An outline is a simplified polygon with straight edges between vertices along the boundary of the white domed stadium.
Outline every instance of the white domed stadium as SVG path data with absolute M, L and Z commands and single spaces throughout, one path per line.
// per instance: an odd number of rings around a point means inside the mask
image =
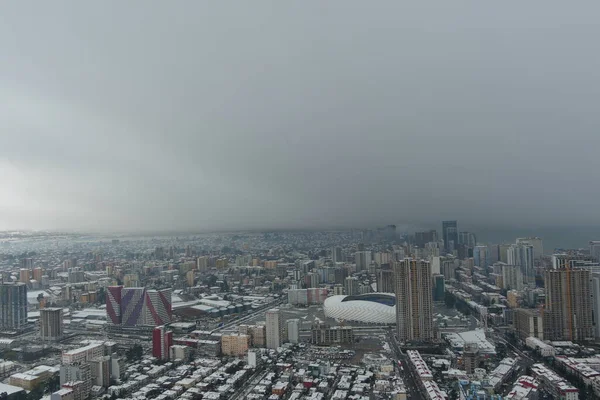
M 396 299 L 394 293 L 367 293 L 367 294 L 347 296 L 345 295 L 336 295 L 327 298 L 324 303 L 323 310 L 326 317 L 338 320 L 342 320 L 376 324 L 395 324 L 396 320 Z

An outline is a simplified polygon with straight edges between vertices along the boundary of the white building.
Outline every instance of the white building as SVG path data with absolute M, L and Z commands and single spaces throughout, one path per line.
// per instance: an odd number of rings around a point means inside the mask
M 269 349 L 276 349 L 281 346 L 282 342 L 283 334 L 283 319 L 281 313 L 279 309 L 271 309 L 266 312 L 266 347 Z
M 300 319 L 291 319 L 286 321 L 287 325 L 287 327 L 288 341 L 293 344 L 295 344 L 299 343 Z

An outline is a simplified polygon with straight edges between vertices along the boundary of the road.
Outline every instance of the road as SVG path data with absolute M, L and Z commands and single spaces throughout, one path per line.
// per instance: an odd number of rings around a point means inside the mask
M 407 393 L 407 400 L 412 398 L 419 399 L 426 398 L 426 395 L 422 391 L 423 389 L 419 378 L 415 377 L 411 368 L 408 364 L 408 359 L 399 346 L 392 328 L 388 328 L 388 340 L 397 360 L 402 362 L 402 368 L 401 370 L 396 362 L 395 367 L 399 376 L 403 379 Z
M 259 382 L 269 373 L 269 369 L 267 369 L 265 363 L 264 365 L 259 366 L 254 374 L 231 396 L 229 400 L 245 399 L 246 397 Z

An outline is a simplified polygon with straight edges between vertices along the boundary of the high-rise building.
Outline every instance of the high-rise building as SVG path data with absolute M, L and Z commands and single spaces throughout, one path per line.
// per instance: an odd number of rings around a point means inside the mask
M 470 232 L 459 232 L 458 239 L 458 243 L 472 248 L 476 246 L 477 245 L 476 236 L 474 233 Z
M 197 258 L 197 268 L 198 270 L 203 272 L 208 270 L 208 257 L 204 256 Z
M 305 283 L 306 287 L 311 288 L 317 288 L 319 284 L 319 274 L 315 272 L 310 272 L 304 277 L 305 279 Z
M 463 366 L 467 374 L 473 374 L 476 367 L 478 367 L 479 359 L 479 349 L 477 343 L 465 343 L 463 354 Z
M 283 337 L 283 319 L 281 313 L 279 309 L 271 309 L 266 312 L 266 347 L 269 349 L 276 349 L 281 346 Z
M 511 245 L 507 250 L 507 265 L 514 265 L 520 267 L 522 273 L 527 282 L 533 281 L 535 277 L 534 258 L 534 249 L 532 245 L 525 243 Z
M 534 259 L 540 259 L 543 255 L 543 242 L 541 238 L 537 237 L 526 237 L 522 238 L 518 238 L 516 239 L 516 243 L 517 245 L 521 244 L 525 244 L 530 245 L 533 247 L 533 255 Z
M 590 255 L 596 262 L 600 262 L 600 241 L 590 241 L 589 244 L 590 251 Z
M 591 274 L 590 270 L 565 268 L 554 270 L 545 270 L 546 306 L 544 312 L 544 338 L 548 340 L 562 340 L 579 341 L 593 339 L 594 335 L 592 323 L 593 318 L 591 288 L 590 282 Z
M 594 334 L 596 339 L 600 338 L 600 273 L 595 271 L 592 275 L 592 279 L 590 283 L 592 292 L 592 306 L 593 314 L 594 330 Z
M 169 330 L 164 326 L 160 326 L 153 329 L 152 341 L 153 349 L 152 353 L 155 358 L 162 360 L 167 360 L 169 357 L 169 350 L 173 343 L 173 332 Z
M 538 309 L 530 309 L 518 308 L 514 310 L 514 327 L 520 339 L 524 341 L 528 337 L 535 337 L 541 340 L 544 340 L 543 318 Z
M 295 344 L 299 343 L 300 319 L 291 319 L 286 321 L 287 333 L 288 341 L 293 344 Z
M 415 232 L 415 245 L 419 247 L 423 247 L 428 243 L 433 242 L 437 242 L 438 240 L 437 230 L 429 230 L 429 231 L 417 232 Z
M 143 287 L 131 288 L 125 288 L 121 286 L 113 286 L 108 288 L 106 299 L 107 315 L 109 322 L 113 325 L 119 325 L 123 327 L 150 326 L 159 326 L 171 322 L 172 316 L 171 289 L 154 290 L 150 290 Z
M 19 277 L 19 281 L 23 283 L 28 284 L 30 279 L 30 270 L 25 268 L 21 268 L 20 271 Z
M 523 290 L 524 286 L 523 275 L 521 271 L 520 267 L 512 265 L 507 265 L 502 263 L 502 278 L 503 288 L 507 290 L 515 290 L 519 291 Z
M 338 246 L 334 246 L 332 249 L 332 259 L 333 263 L 343 262 L 342 248 Z
M 27 287 L 25 283 L 2 283 L 0 286 L 0 330 L 5 331 L 21 330 L 27 326 Z
M 43 275 L 43 270 L 41 267 L 37 267 L 33 269 L 33 279 L 37 281 L 37 282 L 41 284 Z
M 111 356 L 101 356 L 90 361 L 91 384 L 94 386 L 98 386 L 106 388 L 110 385 L 110 378 Z
M 24 269 L 32 269 L 34 265 L 34 263 L 33 258 L 23 258 L 21 261 L 21 268 Z
M 358 285 L 359 283 L 357 278 L 355 277 L 347 277 L 344 282 L 344 286 L 345 294 L 348 295 L 355 295 L 359 293 L 358 290 Z
M 444 301 L 445 299 L 445 280 L 444 275 L 440 274 L 437 274 L 433 275 L 433 284 L 434 282 L 433 291 L 433 300 L 436 301 Z
M 429 341 L 434 338 L 433 325 L 433 312 L 432 289 L 431 267 L 428 261 L 421 260 L 417 260 L 410 258 L 406 258 L 403 260 L 394 262 L 393 266 L 396 300 L 396 310 L 397 332 L 398 338 L 403 341 Z
M 442 232 L 445 250 L 450 253 L 455 250 L 458 244 L 459 244 L 458 239 L 458 232 L 457 221 L 442 221 Z
M 377 292 L 394 293 L 394 288 L 393 271 L 390 269 L 381 269 L 377 271 Z
M 46 340 L 51 341 L 58 340 L 62 338 L 63 332 L 63 312 L 62 308 L 44 308 L 40 310 L 40 336 L 42 340 Z
M 250 343 L 250 336 L 245 334 L 235 333 L 230 333 L 221 337 L 221 346 L 223 355 L 241 357 L 247 354 Z
M 371 252 L 369 251 L 358 251 L 355 253 L 355 257 L 356 271 L 358 272 L 362 271 L 367 270 L 371 262 Z
M 487 271 L 488 264 L 489 262 L 488 251 L 488 247 L 486 246 L 474 246 L 473 251 L 474 265 L 483 268 Z

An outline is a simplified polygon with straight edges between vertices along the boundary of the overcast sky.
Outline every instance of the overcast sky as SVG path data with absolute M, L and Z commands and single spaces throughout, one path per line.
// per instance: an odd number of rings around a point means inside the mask
M 457 219 L 464 224 L 494 226 L 600 224 L 598 205 L 600 194 L 600 98 L 599 5 L 595 2 L 534 1 L 530 2 L 394 1 L 119 1 L 14 1 L 3 5 L 0 14 L 0 229 L 189 230 L 375 226 L 389 223 L 436 224 L 443 219 Z

